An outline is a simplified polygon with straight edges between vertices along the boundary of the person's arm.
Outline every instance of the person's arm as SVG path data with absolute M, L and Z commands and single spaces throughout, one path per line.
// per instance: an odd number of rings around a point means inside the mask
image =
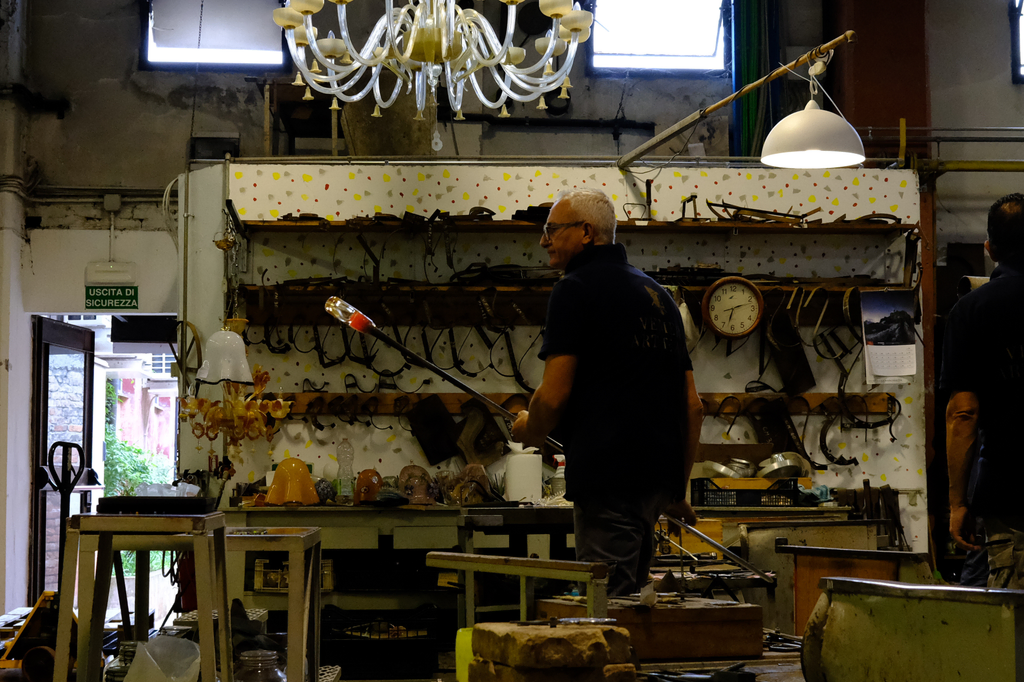
M 551 355 L 546 358 L 542 382 L 531 398 L 528 410 L 521 411 L 512 427 L 512 438 L 529 446 L 539 447 L 558 423 L 570 396 L 577 366 L 577 357 L 573 355 Z
M 979 402 L 976 394 L 969 391 L 957 391 L 952 394 L 946 409 L 946 443 L 949 479 L 950 533 L 956 545 L 964 549 L 977 551 L 982 548 L 976 544 L 974 518 L 967 505 L 967 491 L 969 478 L 977 448 L 977 429 L 979 410 Z
M 687 432 L 687 438 L 683 454 L 684 462 L 684 485 L 689 481 L 690 475 L 698 453 L 701 432 L 703 421 L 703 406 L 696 388 L 692 371 L 686 371 L 685 376 L 685 402 L 683 418 L 686 422 Z M 685 499 L 675 500 L 665 512 L 678 518 L 691 525 L 695 524 L 697 520 L 696 514 Z

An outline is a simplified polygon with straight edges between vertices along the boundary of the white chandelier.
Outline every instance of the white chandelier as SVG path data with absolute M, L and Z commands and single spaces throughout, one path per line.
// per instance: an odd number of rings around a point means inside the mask
M 506 34 L 500 41 L 491 25 L 477 10 L 461 8 L 454 0 L 412 0 L 397 9 L 393 0 L 385 0 L 385 9 L 362 48 L 355 47 L 350 35 L 346 9 L 351 0 L 329 0 L 337 6 L 340 39 L 331 30 L 327 38 L 317 39 L 317 30 L 312 24 L 312 15 L 321 10 L 325 0 L 290 0 L 287 6 L 273 10 L 274 21 L 283 28 L 292 58 L 299 70 L 295 82 L 346 102 L 360 101 L 372 91 L 376 104 L 373 117 L 394 103 L 404 86 L 405 92 L 415 91 L 417 112 L 415 120 L 422 120 L 429 90 L 435 97 L 438 84 L 444 82 L 456 120 L 462 120 L 462 102 L 467 82 L 483 106 L 502 109 L 500 116 L 507 117 L 506 100 L 529 102 L 561 86 L 560 98 L 568 98 L 569 73 L 579 44 L 588 40 L 593 14 L 573 6 L 571 0 L 539 0 L 540 11 L 553 20 L 547 35 L 534 41 L 541 58 L 531 66 L 521 66 L 526 57 L 525 49 L 512 45 L 517 5 L 523 0 L 498 0 L 507 5 Z M 398 78 L 389 95 L 381 92 L 380 76 L 386 68 Z M 494 100 L 488 98 L 481 86 L 481 76 L 488 74 L 500 90 Z M 553 58 L 565 54 L 557 72 L 553 67 Z M 307 50 L 313 57 L 307 66 Z M 538 108 L 547 108 L 542 98 Z M 330 108 L 338 109 L 336 99 Z

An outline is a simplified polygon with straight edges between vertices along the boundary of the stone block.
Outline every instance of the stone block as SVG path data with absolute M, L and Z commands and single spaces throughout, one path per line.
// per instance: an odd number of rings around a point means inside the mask
M 537 668 L 511 667 L 477 657 L 470 663 L 468 678 L 469 682 L 636 682 L 636 669 L 632 663 L 612 664 L 601 667 L 579 668 Z
M 483 659 L 511 667 L 527 668 L 602 668 L 610 664 L 630 663 L 631 659 L 629 635 L 626 629 L 607 625 L 560 625 L 553 628 L 546 625 L 519 625 L 508 623 L 487 623 L 475 625 L 471 644 L 474 654 Z

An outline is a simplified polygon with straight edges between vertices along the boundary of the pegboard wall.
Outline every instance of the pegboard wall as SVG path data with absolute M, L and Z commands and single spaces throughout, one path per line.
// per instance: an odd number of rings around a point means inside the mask
M 271 220 L 287 214 L 314 214 L 331 219 L 411 212 L 428 217 L 436 208 L 463 215 L 477 205 L 494 210 L 494 220 L 511 219 L 514 211 L 554 200 L 558 192 L 575 187 L 593 187 L 611 195 L 620 219 L 645 217 L 645 179 L 653 178 L 651 219 L 672 221 L 680 217 L 681 201 L 696 193 L 697 216 L 709 216 L 705 200 L 774 211 L 805 213 L 820 206 L 823 222 L 878 213 L 892 214 L 911 224 L 919 222 L 918 180 L 913 172 L 848 169 L 814 171 L 720 168 L 638 168 L 627 174 L 613 167 L 587 168 L 532 166 L 349 164 L 234 164 L 227 169 L 228 191 L 244 220 Z M 746 275 L 819 278 L 867 275 L 890 283 L 903 283 L 904 240 L 898 235 L 807 235 L 798 228 L 784 235 L 678 234 L 622 235 L 631 263 L 643 270 L 710 263 Z M 834 453 L 858 459 L 858 466 L 831 467 L 814 475 L 814 481 L 832 487 L 860 487 L 863 479 L 907 492 L 901 501 L 908 538 L 916 551 L 926 549 L 925 458 L 921 347 L 918 342 L 918 374 L 903 384 L 865 387 L 862 358 L 845 360 L 852 373 L 847 392 L 883 391 L 894 394 L 903 409 L 892 430 L 829 431 L 825 441 Z M 286 423 L 272 444 L 246 444 L 236 480 L 260 479 L 273 461 L 295 456 L 313 464 L 316 475 L 333 476 L 336 445 L 344 436 L 356 447 L 356 471 L 372 467 L 393 476 L 409 463 L 436 470 L 460 465 L 451 461 L 430 468 L 405 419 L 383 416 L 352 425 L 327 415 L 318 418 L 323 430 L 299 419 Z M 271 329 L 250 328 L 249 362 L 271 371 L 270 392 L 294 392 L 322 388 L 329 392 L 452 391 L 423 369 L 405 369 L 393 378 L 396 388 L 381 387 L 381 376 L 402 368 L 403 362 L 393 349 L 370 346 L 371 367 L 350 360 L 322 368 L 309 325 Z M 402 232 L 365 234 L 366 242 L 380 259 L 380 277 L 442 284 L 474 264 L 545 267 L 548 260 L 537 235 L 511 234 L 495 229 L 493 233 L 451 234 L 448 242 Z M 433 361 L 445 368 L 453 366 L 453 343 L 467 375 L 459 378 L 485 393 L 525 393 L 510 371 L 513 356 L 528 386 L 539 385 L 544 365 L 536 358 L 540 320 L 510 330 L 511 346 L 499 337 L 490 350 L 472 328 L 456 328 L 450 337 L 445 330 L 398 327 L 403 342 L 417 352 L 430 347 Z M 373 264 L 354 234 L 309 233 L 301 234 L 259 233 L 250 240 L 251 263 L 242 281 L 258 285 L 312 277 L 369 278 Z M 759 338 L 753 336 L 727 356 L 726 344 L 707 334 L 691 350 L 698 390 L 704 393 L 743 392 L 750 381 L 758 379 Z M 744 418 L 706 416 L 702 434 L 703 442 L 756 442 L 754 430 Z M 840 374 L 834 362 L 821 359 L 810 346 L 812 329 L 800 329 L 817 384 L 813 392 L 835 392 Z M 819 452 L 820 417 L 793 417 L 813 460 L 824 461 Z M 341 327 L 318 329 L 326 357 L 339 357 L 345 353 Z M 205 447 L 196 443 L 182 447 L 183 468 L 205 464 Z M 625 390 L 609 377 L 609 410 Z M 777 388 L 782 384 L 772 364 L 759 379 Z M 202 285 L 221 291 L 224 282 L 219 274 Z M 221 305 L 220 297 L 210 297 L 207 306 Z M 848 331 L 839 330 L 840 336 L 854 346 Z M 505 463 L 497 462 L 490 470 L 500 474 Z M 219 219 L 207 229 L 218 231 Z M 270 346 L 260 342 L 270 333 Z

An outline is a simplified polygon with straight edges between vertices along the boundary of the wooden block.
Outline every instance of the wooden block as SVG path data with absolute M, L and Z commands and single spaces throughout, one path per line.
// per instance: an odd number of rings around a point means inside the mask
M 636 670 L 632 663 L 606 665 L 602 668 L 548 668 L 544 669 L 512 667 L 477 657 L 470 662 L 468 678 L 469 682 L 636 682 Z
M 680 603 L 660 603 L 649 609 L 625 600 L 609 599 L 607 617 L 616 619 L 618 625 L 628 631 L 634 648 L 641 661 L 650 660 L 735 658 L 757 658 L 762 654 L 762 609 L 758 605 L 697 598 L 688 598 Z M 577 618 L 586 616 L 586 605 L 554 599 L 545 599 L 536 601 L 536 618 Z
M 485 623 L 474 626 L 472 638 L 472 649 L 474 654 L 486 660 L 516 668 L 602 668 L 607 665 L 631 662 L 629 634 L 624 628 L 598 625 L 560 625 L 553 628 L 547 625 L 518 625 L 510 623 Z M 584 605 L 582 617 L 586 617 Z

